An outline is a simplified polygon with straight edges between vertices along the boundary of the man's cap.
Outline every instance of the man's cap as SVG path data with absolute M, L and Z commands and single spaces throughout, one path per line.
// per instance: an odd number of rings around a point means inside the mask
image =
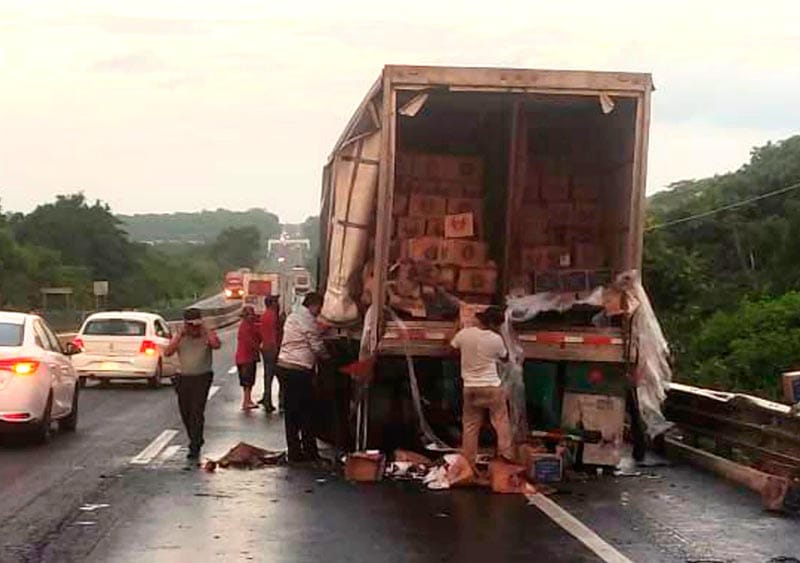
M 184 311 L 183 316 L 184 321 L 197 321 L 202 320 L 202 312 L 197 308 L 189 308 Z
M 505 313 L 504 308 L 492 305 L 483 311 L 476 313 L 476 318 L 482 323 L 487 326 L 498 326 L 503 324 L 505 320 Z

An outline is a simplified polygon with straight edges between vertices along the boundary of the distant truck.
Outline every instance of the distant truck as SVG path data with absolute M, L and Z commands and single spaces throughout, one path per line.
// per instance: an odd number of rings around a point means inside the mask
M 323 171 L 318 287 L 325 290 L 324 318 L 336 328 L 334 343 L 349 351 L 358 350 L 362 331 L 369 337 L 360 347 L 377 357 L 376 377 L 370 388 L 367 429 L 370 447 L 396 447 L 398 426 L 415 424 L 406 378 L 409 364 L 419 371 L 425 409 L 434 428 L 454 427 L 458 416 L 458 362 L 452 357 L 448 339 L 460 319 L 470 322 L 473 311 L 492 303 L 502 305 L 509 295 L 552 294 L 577 302 L 621 272 L 641 270 L 648 138 L 652 76 L 638 73 L 405 66 L 386 66 L 342 133 Z M 577 306 L 561 313 L 550 311 L 514 325 L 524 359 L 524 380 L 529 419 L 542 429 L 581 424 L 566 411 L 593 412 L 595 429 L 620 439 L 627 398 L 637 442 L 642 443 L 641 424 L 627 379 L 634 369 L 629 326 L 592 322 L 598 308 Z M 597 465 L 615 465 L 619 442 L 594 453 Z M 330 420 L 354 420 L 349 412 L 335 412 Z M 335 401 L 334 410 L 349 409 L 350 401 Z M 368 303 L 381 304 L 364 320 Z
M 281 311 L 287 314 L 291 312 L 298 303 L 301 303 L 304 297 L 312 288 L 310 272 L 306 268 L 299 266 L 295 266 L 281 276 L 280 303 Z
M 254 272 L 244 274 L 243 279 L 244 292 L 243 301 L 245 305 L 249 305 L 254 307 L 257 313 L 262 314 L 265 308 L 265 298 L 269 296 L 278 296 L 280 292 L 280 275 L 277 273 L 264 273 Z
M 224 277 L 223 292 L 226 299 L 242 299 L 244 296 L 244 274 L 239 270 L 227 272 Z

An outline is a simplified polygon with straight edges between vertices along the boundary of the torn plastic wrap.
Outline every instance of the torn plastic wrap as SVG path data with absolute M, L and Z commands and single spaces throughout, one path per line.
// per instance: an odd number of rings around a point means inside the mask
M 408 349 L 408 342 L 409 338 L 407 325 L 396 315 L 392 309 L 387 307 L 386 311 L 397 324 L 401 330 L 408 372 L 409 382 L 413 404 L 417 417 L 418 429 L 420 434 L 424 439 L 426 449 L 434 451 L 453 451 L 456 450 L 445 443 L 445 442 L 437 437 L 428 423 L 423 411 L 421 401 L 421 396 L 416 375 L 413 359 Z
M 508 397 L 510 408 L 509 417 L 515 443 L 526 443 L 529 432 L 527 414 L 525 389 L 523 373 L 524 352 L 516 334 L 509 320 L 509 313 L 507 312 L 506 321 L 501 328 L 501 334 L 508 350 L 508 362 L 501 364 L 500 376 Z
M 320 315 L 332 324 L 344 325 L 359 321 L 359 308 L 354 296 L 365 261 L 369 245 L 371 223 L 374 219 L 380 159 L 381 129 L 377 108 L 378 101 L 374 98 L 366 101 L 354 118 L 332 154 L 331 189 L 333 193 L 329 230 L 328 265 L 328 275 L 323 308 Z
M 507 299 L 508 319 L 512 322 L 524 322 L 532 320 L 539 314 L 546 311 L 566 312 L 576 305 L 591 305 L 604 308 L 609 315 L 626 314 L 631 318 L 630 336 L 632 348 L 635 352 L 631 360 L 636 362 L 636 382 L 640 414 L 646 425 L 648 434 L 652 437 L 660 435 L 672 426 L 664 417 L 662 409 L 672 377 L 669 347 L 637 271 L 633 270 L 619 274 L 610 288 L 598 287 L 588 296 L 579 299 L 575 294 L 540 293 Z M 624 296 L 622 309 L 617 309 L 619 301 L 612 299 L 621 292 Z M 596 318 L 598 325 L 603 319 Z
M 638 306 L 633 313 L 631 321 L 631 334 L 633 349 L 636 350 L 637 392 L 640 412 L 648 434 L 652 438 L 661 434 L 673 426 L 663 415 L 662 406 L 666 398 L 672 378 L 672 370 L 669 362 L 670 349 L 637 271 L 629 271 L 618 276 L 614 286 L 625 292 L 628 299 L 633 298 Z

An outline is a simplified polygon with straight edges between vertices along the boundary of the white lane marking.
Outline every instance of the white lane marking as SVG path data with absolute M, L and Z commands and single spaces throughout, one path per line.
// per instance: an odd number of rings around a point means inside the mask
M 157 465 L 162 465 L 171 459 L 177 454 L 181 447 L 180 445 L 174 444 L 165 448 L 157 460 Z
M 229 375 L 233 375 L 237 374 L 237 370 L 238 371 L 236 366 L 232 366 L 228 371 L 228 372 Z
M 606 563 L 633 563 L 626 557 L 589 528 L 555 502 L 539 493 L 526 495 L 529 503 L 535 506 L 565 530 L 591 550 Z
M 212 385 L 209 390 L 208 393 L 207 400 L 209 400 L 220 390 L 220 386 L 214 385 Z
M 178 431 L 173 429 L 166 429 L 136 456 L 129 463 L 142 465 L 150 463 L 161 451 L 178 433 Z

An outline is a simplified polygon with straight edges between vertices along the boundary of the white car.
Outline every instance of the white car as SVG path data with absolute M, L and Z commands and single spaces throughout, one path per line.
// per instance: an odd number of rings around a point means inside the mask
M 63 349 L 56 336 L 44 320 L 37 316 L 18 313 L 0 312 L 0 432 L 23 432 L 32 434 L 40 441 L 46 440 L 49 435 L 51 421 L 57 421 L 61 430 L 74 431 L 77 425 L 78 411 L 79 379 L 68 356 L 78 353 L 74 346 L 67 344 Z
M 152 387 L 158 387 L 162 377 L 175 375 L 177 368 L 176 357 L 165 357 L 164 352 L 170 342 L 172 335 L 169 326 L 161 316 L 152 313 L 136 312 L 103 312 L 90 315 L 84 322 L 72 343 L 84 353 L 73 357 L 73 364 L 82 382 L 88 379 L 97 379 L 104 381 L 115 379 L 146 379 Z

